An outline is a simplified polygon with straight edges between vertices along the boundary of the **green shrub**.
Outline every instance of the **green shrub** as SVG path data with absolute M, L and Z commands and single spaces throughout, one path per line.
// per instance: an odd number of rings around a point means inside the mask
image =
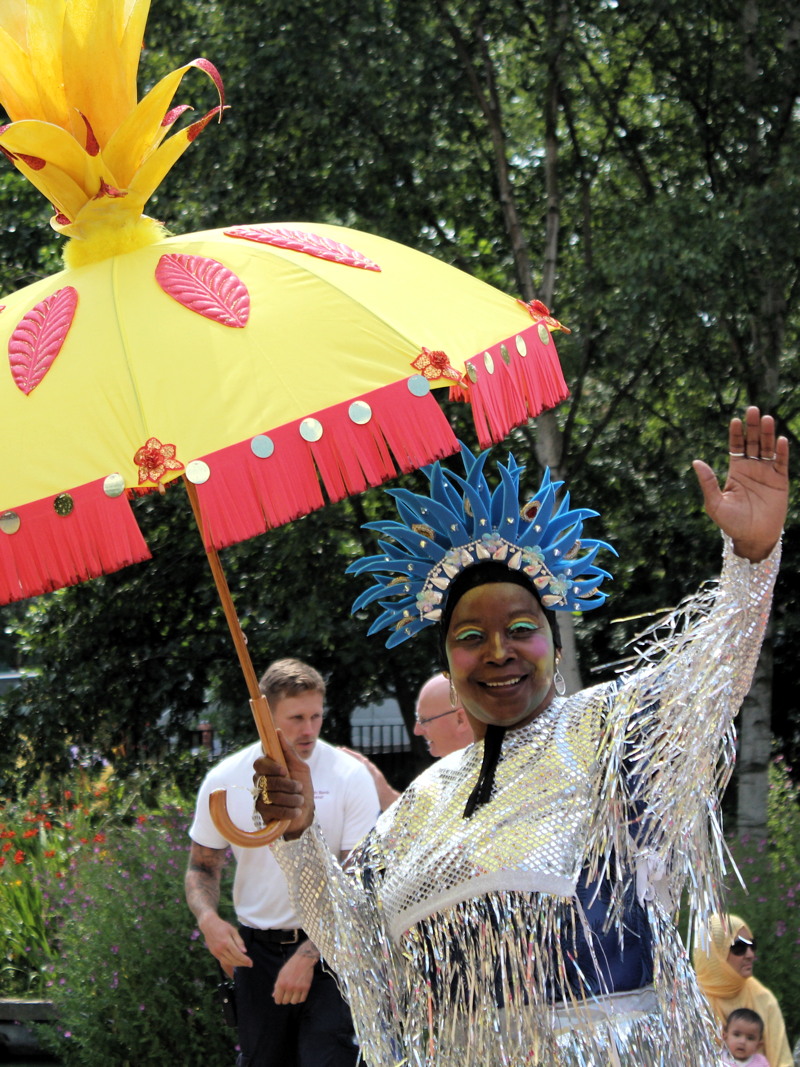
M 0 932 L 3 946 L 0 967 L 0 995 L 8 997 L 43 994 L 44 968 L 53 955 L 47 925 L 50 903 L 44 884 L 62 879 L 76 853 L 105 839 L 104 829 L 108 819 L 108 784 L 99 778 L 91 779 L 82 771 L 68 787 L 48 788 L 42 785 L 29 796 L 0 808 Z
M 53 1000 L 59 1016 L 57 1027 L 39 1028 L 40 1035 L 66 1065 L 184 1064 L 229 1065 L 234 1057 L 235 1034 L 225 1026 L 213 993 L 218 981 L 216 963 L 204 947 L 183 897 L 183 877 L 188 847 L 188 816 L 183 813 L 177 787 L 166 789 L 155 771 L 142 770 L 120 780 L 109 768 L 89 770 L 77 767 L 68 783 L 42 782 L 32 794 L 0 808 L 0 996 L 43 996 Z
M 117 827 L 104 841 L 74 855 L 67 877 L 52 882 L 50 943 L 60 945 L 46 986 L 58 1013 L 59 1024 L 48 1031 L 47 1043 L 66 1065 L 85 1067 L 176 1064 L 209 1066 L 230 1064 L 234 1057 L 234 1032 L 225 1026 L 213 993 L 218 980 L 215 961 L 205 949 L 183 896 L 183 874 L 186 864 L 188 819 L 180 808 L 169 806 L 157 814 L 141 813 L 130 826 Z

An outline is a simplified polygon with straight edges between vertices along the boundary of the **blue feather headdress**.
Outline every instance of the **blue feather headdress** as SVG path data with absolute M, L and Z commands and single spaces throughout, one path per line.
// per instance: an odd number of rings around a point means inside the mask
M 461 455 L 466 473 L 463 478 L 437 464 L 422 469 L 430 481 L 430 497 L 399 489 L 386 491 L 395 499 L 400 521 L 371 522 L 364 525 L 393 540 L 378 541 L 383 553 L 354 561 L 346 570 L 352 574 L 371 573 L 376 583 L 355 599 L 353 612 L 377 601 L 384 610 L 370 627 L 369 636 L 388 627 L 392 632 L 385 645 L 392 648 L 440 619 L 447 591 L 454 578 L 467 567 L 490 559 L 529 575 L 545 608 L 561 611 L 586 611 L 600 606 L 607 597 L 598 587 L 610 574 L 593 563 L 601 547 L 617 554 L 605 541 L 581 539 L 583 520 L 599 514 L 591 509 L 569 509 L 569 493 L 557 505 L 556 494 L 563 482 L 552 482 L 548 468 L 535 495 L 519 508 L 519 479 L 524 470 L 509 453 L 507 465 L 497 464 L 501 482 L 492 493 L 483 472 L 488 450 L 476 456 L 462 444 Z

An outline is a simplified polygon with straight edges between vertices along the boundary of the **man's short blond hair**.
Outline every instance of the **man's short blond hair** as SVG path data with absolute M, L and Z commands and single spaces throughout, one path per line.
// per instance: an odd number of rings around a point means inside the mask
M 295 696 L 308 691 L 320 693 L 324 699 L 326 689 L 325 682 L 322 676 L 316 669 L 297 659 L 291 658 L 283 658 L 272 663 L 264 673 L 259 683 L 259 689 L 269 702 L 276 702 L 280 699 Z

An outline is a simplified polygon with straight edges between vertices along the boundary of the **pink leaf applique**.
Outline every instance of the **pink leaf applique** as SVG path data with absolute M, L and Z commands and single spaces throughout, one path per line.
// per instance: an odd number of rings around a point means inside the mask
M 227 236 L 253 241 L 304 253 L 319 258 L 363 269 L 380 272 L 380 266 L 366 256 L 343 243 L 319 235 L 285 227 L 253 226 L 237 226 L 224 231 Z
M 162 255 L 156 268 L 155 277 L 162 290 L 189 310 L 232 328 L 243 328 L 248 321 L 250 310 L 250 297 L 247 288 L 235 273 L 216 260 L 210 258 L 176 253 Z
M 78 292 L 73 286 L 66 286 L 41 301 L 24 316 L 11 335 L 8 345 L 9 360 L 12 374 L 17 387 L 28 396 L 44 378 L 60 351 L 73 321 L 78 301 Z

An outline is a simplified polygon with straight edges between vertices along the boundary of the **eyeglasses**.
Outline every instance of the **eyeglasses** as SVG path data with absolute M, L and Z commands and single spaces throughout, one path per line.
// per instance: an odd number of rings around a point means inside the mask
M 755 939 L 748 940 L 742 937 L 738 937 L 730 946 L 730 952 L 736 956 L 741 956 L 745 955 L 748 949 L 752 949 L 755 953 L 757 944 Z
M 461 709 L 457 708 L 453 708 L 446 712 L 425 718 L 416 717 L 416 724 L 423 727 L 428 725 L 429 723 L 438 719 L 454 713 Z

